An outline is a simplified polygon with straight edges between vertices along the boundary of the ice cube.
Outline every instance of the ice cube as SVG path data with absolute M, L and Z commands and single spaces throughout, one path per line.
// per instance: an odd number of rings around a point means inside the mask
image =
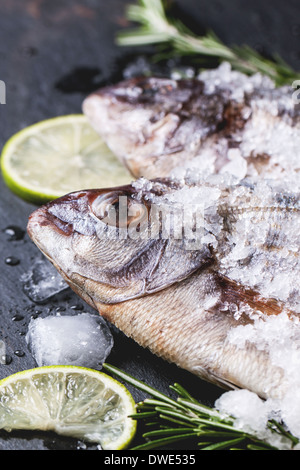
M 52 264 L 45 258 L 41 259 L 37 259 L 30 270 L 25 273 L 21 276 L 21 281 L 23 284 L 24 293 L 33 301 L 37 303 L 42 303 L 59 293 L 68 288 L 68 285 Z
M 29 324 L 26 339 L 29 348 L 38 366 L 57 365 L 70 365 L 87 367 L 95 369 L 101 369 L 103 363 L 113 347 L 113 337 L 107 324 L 101 316 L 83 312 L 77 315 L 49 316 L 42 318 L 32 319 Z

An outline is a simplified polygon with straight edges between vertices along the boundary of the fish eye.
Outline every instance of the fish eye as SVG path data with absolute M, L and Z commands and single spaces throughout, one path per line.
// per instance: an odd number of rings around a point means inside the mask
M 130 196 L 120 193 L 115 193 L 111 194 L 103 195 L 97 197 L 92 203 L 91 208 L 94 215 L 100 220 L 107 225 L 119 228 L 129 228 L 136 227 L 143 222 L 148 221 L 148 208 L 143 204 L 135 200 Z

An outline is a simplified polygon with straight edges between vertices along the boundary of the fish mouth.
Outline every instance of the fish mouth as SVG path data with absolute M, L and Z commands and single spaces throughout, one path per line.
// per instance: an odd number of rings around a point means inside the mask
M 29 217 L 27 225 L 27 232 L 30 238 L 37 247 L 43 254 L 56 268 L 61 274 L 63 274 L 59 268 L 59 267 L 51 255 L 50 250 L 48 246 L 47 240 L 49 239 L 50 233 L 56 232 L 61 235 L 68 237 L 73 233 L 73 226 L 61 220 L 53 215 L 47 211 L 47 207 L 42 206 L 34 211 Z
M 73 232 L 73 227 L 72 223 L 65 222 L 47 211 L 46 206 L 38 209 L 33 213 L 29 217 L 27 227 L 27 231 L 31 239 L 37 244 L 40 237 L 36 236 L 37 229 L 41 230 L 41 227 L 50 227 L 55 230 L 59 233 L 66 236 L 70 236 Z
M 47 205 L 36 210 L 30 215 L 27 226 L 27 231 L 29 236 L 35 245 L 54 267 L 74 292 L 93 308 L 97 310 L 97 308 L 91 296 L 80 287 L 83 282 L 74 282 L 70 273 L 63 269 L 58 261 L 51 254 L 51 243 L 49 243 L 49 239 L 53 237 L 53 233 L 57 233 L 59 236 L 70 237 L 73 232 L 73 226 L 71 223 L 67 223 L 47 211 Z M 80 277 L 78 273 L 78 278 Z
M 73 232 L 73 224 L 71 220 L 67 220 L 67 210 L 65 210 L 65 217 L 63 217 L 63 210 L 60 217 L 52 210 L 60 204 L 65 205 L 67 204 L 71 207 L 76 198 L 71 198 L 71 195 L 67 195 L 50 202 L 40 207 L 30 214 L 27 225 L 27 231 L 29 236 L 35 244 L 39 245 L 43 236 L 40 236 L 41 231 L 44 232 L 55 230 L 54 231 L 61 235 L 70 236 Z M 81 192 L 82 196 L 81 197 L 85 196 L 85 192 Z M 80 198 L 80 193 L 78 195 Z M 74 193 L 74 195 L 78 193 Z
M 53 247 L 57 242 L 58 246 L 63 241 L 71 238 L 74 233 L 74 224 L 72 220 L 67 220 L 67 207 L 73 208 L 74 211 L 78 210 L 78 197 L 81 202 L 81 206 L 89 204 L 87 199 L 88 191 L 81 191 L 76 193 L 67 195 L 50 202 L 36 209 L 29 217 L 27 225 L 27 232 L 30 238 L 45 257 L 50 261 L 74 292 L 87 302 L 87 304 L 96 309 L 93 299 L 81 288 L 80 281 L 76 282 L 72 279 L 72 273 L 67 270 L 61 263 L 57 256 L 53 256 Z M 55 209 L 59 207 L 61 203 L 66 208 L 59 214 L 55 213 Z M 80 277 L 78 273 L 78 278 Z

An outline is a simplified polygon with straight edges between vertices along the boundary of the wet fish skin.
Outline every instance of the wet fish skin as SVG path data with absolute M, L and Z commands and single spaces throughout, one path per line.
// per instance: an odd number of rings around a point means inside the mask
M 253 321 L 246 313 L 237 318 L 230 309 L 224 309 L 225 304 L 245 305 L 266 315 L 279 314 L 284 306 L 274 299 L 263 299 L 255 290 L 247 289 L 218 272 L 218 265 L 210 250 L 205 246 L 195 253 L 185 250 L 180 243 L 143 239 L 133 240 L 104 238 L 105 230 L 118 230 L 113 224 L 110 228 L 99 220 L 99 202 L 109 205 L 116 195 L 126 194 L 132 202 L 141 201 L 141 193 L 132 185 L 124 187 L 76 192 L 63 197 L 36 210 L 29 219 L 28 232 L 33 241 L 55 266 L 75 292 L 107 319 L 142 346 L 148 348 L 154 353 L 203 378 L 223 386 L 248 388 L 264 397 L 277 397 L 282 395 L 287 387 L 283 371 L 271 363 L 266 352 L 259 350 L 251 343 L 242 350 L 228 341 L 227 334 L 233 328 Z M 172 188 L 172 183 L 154 183 L 158 195 L 164 196 Z M 142 197 L 147 204 L 147 192 Z
M 83 103 L 83 111 L 93 126 L 104 139 L 108 145 L 135 177 L 143 176 L 149 179 L 172 176 L 180 168 L 203 172 L 214 173 L 228 171 L 239 177 L 283 178 L 287 173 L 299 171 L 300 119 L 299 107 L 293 103 L 290 87 L 275 88 L 273 82 L 262 76 L 247 77 L 239 72 L 228 70 L 226 62 L 216 70 L 203 72 L 197 78 L 176 80 L 156 77 L 141 77 L 125 80 L 112 86 L 105 87 L 87 96 Z

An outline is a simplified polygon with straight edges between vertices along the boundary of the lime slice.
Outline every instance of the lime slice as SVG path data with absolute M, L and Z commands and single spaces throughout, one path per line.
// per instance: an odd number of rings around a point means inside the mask
M 70 436 L 82 440 L 99 444 L 103 450 L 118 450 L 126 448 L 135 434 L 136 428 L 136 422 L 128 416 L 135 412 L 135 403 L 127 388 L 117 381 L 104 373 L 87 368 L 71 366 L 46 366 L 16 373 L 0 381 L 0 429 L 10 430 L 50 430 L 62 435 Z
M 109 149 L 102 139 L 90 125 L 85 115 L 78 114 L 58 117 L 36 123 L 20 131 L 9 139 L 2 150 L 1 163 L 2 174 L 5 182 L 12 191 L 25 200 L 35 203 L 43 203 L 73 191 L 104 187 L 112 187 L 130 183 L 134 179 L 129 172 Z

